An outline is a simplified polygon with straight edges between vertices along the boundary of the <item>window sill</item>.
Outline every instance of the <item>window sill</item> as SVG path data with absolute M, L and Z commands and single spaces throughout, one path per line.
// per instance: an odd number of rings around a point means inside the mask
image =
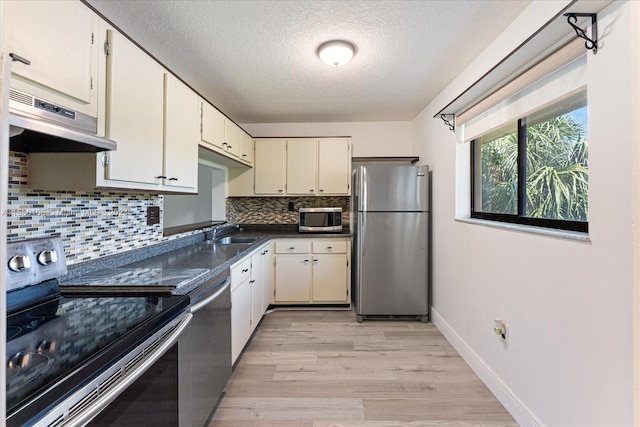
M 585 242 L 589 242 L 591 241 L 588 233 L 539 227 L 526 225 L 509 223 L 471 218 L 456 218 L 455 221 L 471 224 L 500 229 L 516 231 L 520 232 L 547 236 L 565 239 Z

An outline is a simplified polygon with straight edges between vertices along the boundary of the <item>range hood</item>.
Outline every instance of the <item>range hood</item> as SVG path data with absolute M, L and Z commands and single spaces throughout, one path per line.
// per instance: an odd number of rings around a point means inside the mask
M 9 99 L 10 150 L 24 152 L 97 152 L 111 150 L 116 150 L 117 145 L 114 141 L 96 136 L 97 128 L 97 118 L 49 102 L 11 88 Z

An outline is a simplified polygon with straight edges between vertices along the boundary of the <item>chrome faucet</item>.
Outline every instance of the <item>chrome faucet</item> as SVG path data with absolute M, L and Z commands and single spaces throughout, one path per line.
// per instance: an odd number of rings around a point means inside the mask
M 205 240 L 215 240 L 219 235 L 219 234 L 232 228 L 239 229 L 239 224 L 236 224 L 232 222 L 227 222 L 220 224 L 216 225 L 210 233 L 211 233 L 211 238 Z

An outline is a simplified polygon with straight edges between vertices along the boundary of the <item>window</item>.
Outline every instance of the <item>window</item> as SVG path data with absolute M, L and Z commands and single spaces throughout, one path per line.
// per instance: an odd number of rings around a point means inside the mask
M 470 217 L 586 232 L 588 228 L 588 160 L 587 103 L 586 88 L 578 91 L 486 134 L 478 136 L 471 141 L 472 211 Z

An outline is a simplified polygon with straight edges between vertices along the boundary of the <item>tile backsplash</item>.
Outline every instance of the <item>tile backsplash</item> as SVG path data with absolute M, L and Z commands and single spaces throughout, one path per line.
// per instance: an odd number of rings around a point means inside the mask
M 10 151 L 9 168 L 8 209 L 3 213 L 7 218 L 7 240 L 12 241 L 30 238 L 57 236 L 62 238 L 68 265 L 74 264 L 195 234 L 203 230 L 199 230 L 163 237 L 162 221 L 163 195 L 114 191 L 65 191 L 28 188 L 28 154 Z M 343 224 L 349 225 L 349 197 L 259 197 L 253 198 L 227 198 L 226 213 L 228 221 L 247 224 L 298 224 L 297 209 L 301 207 L 343 207 Z M 160 224 L 148 226 L 146 222 L 146 213 L 149 206 L 160 206 L 161 216 Z M 294 211 L 288 211 L 289 201 L 294 203 Z
M 227 199 L 226 210 L 227 220 L 243 224 L 298 224 L 298 208 L 305 207 L 342 207 L 343 211 L 343 225 L 349 225 L 349 207 L 350 197 L 344 197 L 231 197 Z M 294 211 L 288 211 L 288 203 L 293 201 Z
M 28 188 L 28 157 L 25 153 L 10 152 L 9 163 L 8 210 L 2 214 L 7 216 L 7 237 L 8 241 L 39 237 L 58 236 L 62 238 L 68 265 L 181 237 L 195 232 L 163 237 L 162 223 L 151 226 L 146 226 L 146 211 L 148 206 L 159 206 L 162 212 L 163 199 L 162 195 L 101 191 L 54 191 Z

